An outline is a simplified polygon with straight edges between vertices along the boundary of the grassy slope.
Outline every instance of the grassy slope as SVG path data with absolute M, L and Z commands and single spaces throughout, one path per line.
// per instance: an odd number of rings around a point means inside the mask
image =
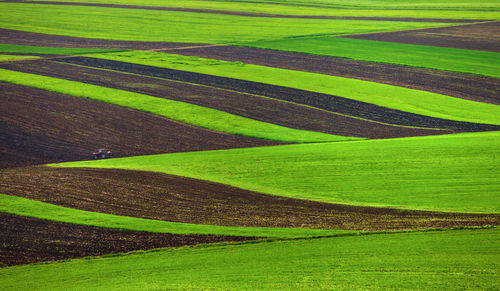
M 481 123 L 500 124 L 500 106 L 461 99 L 429 92 L 410 89 L 365 81 L 325 75 L 262 66 L 193 57 L 168 54 L 164 53 L 135 51 L 129 52 L 92 55 L 95 57 L 154 66 L 170 68 L 246 80 L 300 89 L 334 95 L 375 104 L 386 107 L 419 114 L 447 119 Z
M 154 220 L 92 212 L 63 207 L 19 197 L 0 194 L 0 212 L 44 219 L 61 222 L 101 227 L 161 233 L 184 234 L 206 234 L 239 236 L 260 237 L 272 237 L 287 238 L 300 237 L 323 236 L 351 233 L 357 233 L 357 231 L 339 230 L 306 229 L 288 228 L 256 227 L 238 227 L 205 225 L 182 223 Z
M 315 37 L 313 38 L 287 39 L 246 43 L 241 45 L 261 48 L 288 51 L 353 59 L 357 60 L 375 62 L 386 63 L 434 69 L 464 73 L 469 73 L 499 78 L 500 57 L 500 53 L 467 50 L 461 49 L 428 46 L 355 39 L 328 37 Z
M 443 26 L 443 24 L 431 23 L 343 20 L 297 19 L 248 17 L 197 13 L 92 7 L 9 3 L 0 3 L 0 10 L 8 13 L 0 14 L 0 28 L 23 30 L 33 32 L 92 38 L 101 38 L 119 40 L 185 42 L 204 43 L 222 43 L 240 41 L 251 41 L 280 38 L 292 36 L 366 33 L 370 32 Z
M 95 162 L 91 161 L 57 164 L 56 166 L 69 167 L 119 168 L 161 172 L 218 182 L 260 192 L 291 197 L 330 202 L 404 208 L 467 212 L 498 213 L 500 209 L 498 198 L 500 191 L 500 132 L 465 134 L 400 139 L 285 146 L 158 155 L 106 160 Z
M 115 4 L 156 6 L 165 7 L 173 7 L 235 11 L 275 14 L 296 15 L 310 15 L 376 17 L 412 17 L 464 19 L 500 19 L 500 8 L 497 0 L 488 0 L 476 1 L 470 0 L 457 2 L 448 0 L 432 1 L 359 1 L 332 0 L 324 1 L 281 1 L 253 0 L 251 4 L 246 1 L 206 1 L 184 0 L 171 0 L 167 1 L 161 0 L 57 0 L 61 2 L 110 3 Z M 317 7 L 310 6 L 317 5 Z
M 431 290 L 500 289 L 500 250 L 498 242 L 500 235 L 499 229 L 478 230 L 460 230 L 433 232 L 421 232 L 401 234 L 384 234 L 361 236 L 221 245 L 159 250 L 98 258 L 74 260 L 66 262 L 13 267 L 0 270 L 0 284 L 7 290 L 13 289 L 26 290 L 35 288 L 53 290 L 63 289 L 102 290 L 195 290 L 324 290 L 328 289 L 351 290 L 397 290 L 408 289 Z
M 39 54 L 48 54 L 69 55 L 88 54 L 93 53 L 97 53 L 122 51 L 124 50 L 115 50 L 93 49 L 69 48 L 40 47 L 36 46 L 13 45 L 5 44 L 0 44 L 0 52 L 5 53 L 16 53 Z
M 187 123 L 217 131 L 246 136 L 288 142 L 310 142 L 352 140 L 359 139 L 354 137 L 345 137 L 309 131 L 293 129 L 259 121 L 196 105 L 115 89 L 60 79 L 13 71 L 0 69 L 0 81 L 38 88 L 79 97 L 92 99 L 149 112 Z

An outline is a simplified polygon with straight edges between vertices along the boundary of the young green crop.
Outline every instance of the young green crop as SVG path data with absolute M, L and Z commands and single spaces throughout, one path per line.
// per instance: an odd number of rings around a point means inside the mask
M 7 213 L 61 222 L 100 227 L 159 233 L 184 234 L 205 234 L 237 236 L 279 238 L 307 237 L 318 236 L 325 236 L 352 233 L 358 233 L 357 231 L 341 230 L 308 229 L 288 228 L 256 227 L 238 227 L 194 224 L 163 221 L 131 217 L 114 215 L 73 209 L 19 197 L 0 194 L 0 213 Z
M 0 44 L 0 52 L 5 53 L 15 53 L 38 54 L 46 54 L 69 55 L 87 54 L 96 53 L 114 52 L 121 51 L 125 50 L 111 50 L 99 49 L 77 48 L 68 48 L 48 47 L 30 46 L 20 45 Z
M 500 124 L 500 106 L 456 98 L 439 94 L 389 85 L 366 81 L 319 74 L 254 65 L 237 62 L 231 62 L 154 52 L 135 51 L 131 52 L 101 54 L 93 55 L 93 57 L 174 69 L 189 71 L 219 76 L 258 82 L 328 94 L 361 101 L 399 110 L 418 114 L 447 119 L 480 123 L 495 124 Z
M 21 55 L 10 55 L 0 54 L 0 62 L 6 61 L 10 61 L 27 60 L 38 59 L 41 58 L 37 56 Z
M 119 40 L 206 43 L 222 43 L 271 39 L 278 39 L 295 36 L 342 34 L 349 34 L 443 26 L 450 24 L 417 22 L 374 21 L 278 18 L 266 17 L 249 17 L 203 13 L 117 8 L 110 8 L 66 5 L 48 5 L 20 3 L 7 3 L 1 2 L 0 9 L 4 13 L 0 15 L 0 28 L 11 29 L 42 33 L 79 37 Z
M 488 213 L 500 213 L 498 194 L 500 190 L 500 131 L 485 133 L 461 134 L 425 137 L 284 146 L 155 155 L 97 161 L 73 162 L 52 165 L 59 167 L 79 167 L 116 168 L 160 172 L 218 182 L 254 191 L 296 198 L 338 203 L 429 210 Z
M 500 249 L 498 243 L 500 232 L 497 228 L 477 230 L 461 230 L 367 235 L 254 243 L 225 244 L 168 249 L 74 260 L 56 263 L 27 265 L 0 269 L 0 284 L 6 290 L 71 290 L 75 289 L 88 290 L 459 290 L 499 290 Z
M 187 103 L 166 99 L 115 89 L 77 82 L 25 73 L 0 69 L 0 81 L 38 88 L 78 97 L 87 98 L 140 110 L 167 117 L 176 120 L 217 131 L 246 136 L 294 143 L 351 140 L 360 139 L 355 137 L 345 137 L 316 132 L 294 129 L 255 120 L 231 114 L 221 111 Z
M 500 54 L 491 52 L 429 46 L 356 39 L 331 37 L 310 37 L 312 38 L 286 39 L 270 41 L 263 41 L 241 44 L 247 46 L 268 49 L 306 53 L 311 54 L 337 57 L 365 61 L 384 63 L 426 68 L 464 73 L 469 73 L 487 76 L 491 77 L 500 78 Z

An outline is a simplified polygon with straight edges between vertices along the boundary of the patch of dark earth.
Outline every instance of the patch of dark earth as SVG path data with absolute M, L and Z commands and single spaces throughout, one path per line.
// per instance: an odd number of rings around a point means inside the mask
M 364 207 L 324 203 L 263 194 L 212 182 L 158 173 L 111 169 L 71 168 L 54 168 L 38 166 L 25 168 L 5 169 L 0 171 L 0 193 L 28 198 L 62 206 L 96 212 L 151 219 L 187 223 L 229 226 L 262 227 L 290 227 L 365 230 L 393 230 L 470 226 L 499 225 L 500 215 L 490 214 L 466 214 L 401 210 L 386 208 Z
M 245 94 L 227 90 L 172 81 L 91 68 L 43 60 L 38 60 L 34 62 L 17 62 L 2 66 L 6 68 L 36 74 L 59 78 L 140 93 L 158 97 L 172 99 L 224 111 L 233 114 L 257 120 L 297 129 L 308 130 L 346 136 L 351 136 L 371 138 L 388 138 L 443 134 L 453 133 L 455 131 L 428 129 L 423 129 L 393 126 L 349 117 L 314 108 L 270 98 L 264 98 L 250 94 Z
M 110 254 L 169 247 L 178 247 L 192 245 L 222 242 L 235 242 L 258 239 L 256 238 L 213 235 L 191 235 L 165 234 L 123 230 L 57 222 L 4 213 L 0 213 L 0 230 L 2 234 L 0 238 L 0 267 L 28 264 L 38 262 L 54 261 Z
M 495 52 L 500 52 L 500 20 L 493 22 L 462 25 L 449 27 L 411 30 L 407 31 L 388 32 L 343 36 L 340 37 L 391 42 L 444 47 Z
M 39 4 L 60 5 L 83 6 L 115 8 L 136 9 L 170 11 L 187 12 L 216 14 L 255 17 L 289 18 L 320 19 L 334 19 L 357 20 L 395 21 L 410 22 L 427 22 L 450 23 L 465 23 L 483 21 L 485 20 L 455 19 L 422 18 L 414 18 L 404 17 L 400 18 L 390 17 L 361 17 L 339 16 L 304 15 L 287 15 L 279 14 L 257 13 L 236 11 L 205 9 L 174 7 L 145 6 L 137 5 L 108 4 L 104 3 L 93 3 L 71 2 L 45 1 L 34 1 L 12 0 L 5 0 L 0 2 L 15 3 L 24 3 Z
M 124 41 L 117 40 L 95 39 L 64 36 L 29 32 L 5 29 L 0 29 L 0 43 L 5 44 L 33 46 L 51 47 L 74 48 L 88 48 L 118 50 L 145 50 L 183 47 L 198 46 L 205 46 L 206 44 L 183 43 L 163 42 Z
M 39 89 L 0 82 L 0 163 L 0 168 L 91 159 L 93 152 L 100 148 L 106 148 L 112 151 L 114 157 L 121 157 L 165 153 L 276 145 L 280 143 L 211 131 L 198 127 L 182 123 L 152 114 L 111 104 L 65 95 Z
M 57 58 L 57 62 L 62 62 L 91 67 L 118 71 L 140 75 L 178 81 L 193 83 L 258 95 L 296 103 L 350 116 L 396 125 L 429 128 L 443 129 L 468 132 L 500 130 L 500 126 L 494 125 L 464 122 L 431 117 L 397 110 L 355 100 L 314 92 L 279 86 L 230 78 L 178 70 L 136 64 L 109 60 L 84 57 Z
M 369 81 L 437 93 L 469 100 L 500 105 L 500 80 L 496 78 L 485 77 L 474 75 L 405 66 L 358 61 L 332 57 L 263 49 L 233 46 L 218 46 L 216 47 L 207 47 L 165 50 L 169 52 L 181 55 L 202 57 L 235 62 L 239 61 L 244 63 L 274 67 L 285 69 L 317 73 Z

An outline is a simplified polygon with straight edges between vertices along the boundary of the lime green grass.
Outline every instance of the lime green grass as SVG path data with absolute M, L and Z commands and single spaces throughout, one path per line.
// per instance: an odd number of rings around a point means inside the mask
M 0 81 L 38 88 L 79 97 L 91 99 L 136 109 L 159 115 L 212 130 L 251 137 L 294 143 L 349 140 L 360 139 L 355 137 L 346 137 L 289 128 L 269 123 L 263 122 L 192 104 L 166 99 L 120 90 L 60 79 L 13 71 L 0 69 Z
M 498 290 L 500 286 L 500 232 L 497 228 L 476 230 L 458 230 L 342 237 L 204 246 L 158 250 L 67 261 L 58 263 L 38 264 L 0 269 L 0 283 L 4 290 L 148 290 Z
M 5 53 L 15 53 L 38 54 L 45 54 L 68 55 L 76 55 L 83 54 L 100 53 L 111 52 L 124 51 L 122 50 L 111 50 L 99 49 L 77 48 L 66 48 L 50 47 L 28 46 L 20 45 L 0 44 L 0 52 Z
M 500 213 L 500 208 L 500 132 L 460 134 L 426 137 L 283 146 L 156 155 L 95 161 L 72 162 L 52 165 L 58 167 L 84 167 L 128 169 L 159 172 L 213 181 L 264 193 L 320 201 L 359 205 L 382 206 L 410 209 L 488 213 Z
M 93 55 L 93 57 L 182 70 L 264 83 L 300 89 L 310 91 L 334 95 L 413 113 L 447 119 L 480 123 L 500 124 L 500 106 L 461 99 L 434 93 L 377 83 L 359 80 L 319 74 L 254 65 L 237 62 L 231 62 L 154 52 L 135 51 L 131 52 L 101 54 Z
M 5 12 L 0 15 L 0 28 L 20 30 L 41 33 L 90 38 L 97 38 L 119 40 L 156 41 L 206 43 L 222 43 L 242 41 L 253 41 L 296 36 L 363 33 L 393 30 L 411 29 L 429 27 L 438 27 L 450 24 L 413 22 L 375 21 L 308 19 L 248 17 L 202 13 L 112 8 L 16 3 L 0 3 L 0 11 Z
M 281 238 L 310 237 L 338 235 L 352 233 L 359 233 L 359 231 L 287 228 L 259 227 L 239 227 L 206 225 L 172 222 L 139 218 L 115 215 L 79 210 L 50 204 L 19 197 L 0 194 L 0 213 L 7 213 L 61 222 L 100 227 L 159 233 L 184 234 L 205 234 L 239 236 L 256 237 Z
M 7 61 L 12 61 L 25 60 L 29 60 L 37 59 L 41 58 L 37 56 L 21 55 L 10 55 L 0 54 L 0 62 Z
M 250 1 L 219 1 L 166 0 L 58 0 L 58 2 L 77 2 L 135 5 L 203 9 L 260 13 L 292 15 L 314 15 L 337 16 L 380 17 L 403 17 L 426 18 L 473 19 L 500 19 L 500 6 L 496 0 L 489 0 L 475 1 L 471 0 L 463 1 L 369 1 L 347 1 L 343 0 L 329 1 Z
M 365 61 L 394 64 L 401 65 L 465 73 L 477 74 L 492 77 L 500 78 L 500 54 L 491 52 L 428 46 L 355 39 L 331 37 L 313 37 L 309 38 L 289 39 L 270 41 L 264 41 L 242 44 L 253 47 L 277 50 L 298 52 L 311 54 L 337 57 Z

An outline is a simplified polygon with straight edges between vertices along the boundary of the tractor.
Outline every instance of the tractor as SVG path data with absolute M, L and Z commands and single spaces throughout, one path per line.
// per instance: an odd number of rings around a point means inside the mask
M 111 151 L 104 149 L 98 149 L 97 151 L 93 153 L 93 159 L 102 159 L 111 158 L 112 156 L 112 155 Z

